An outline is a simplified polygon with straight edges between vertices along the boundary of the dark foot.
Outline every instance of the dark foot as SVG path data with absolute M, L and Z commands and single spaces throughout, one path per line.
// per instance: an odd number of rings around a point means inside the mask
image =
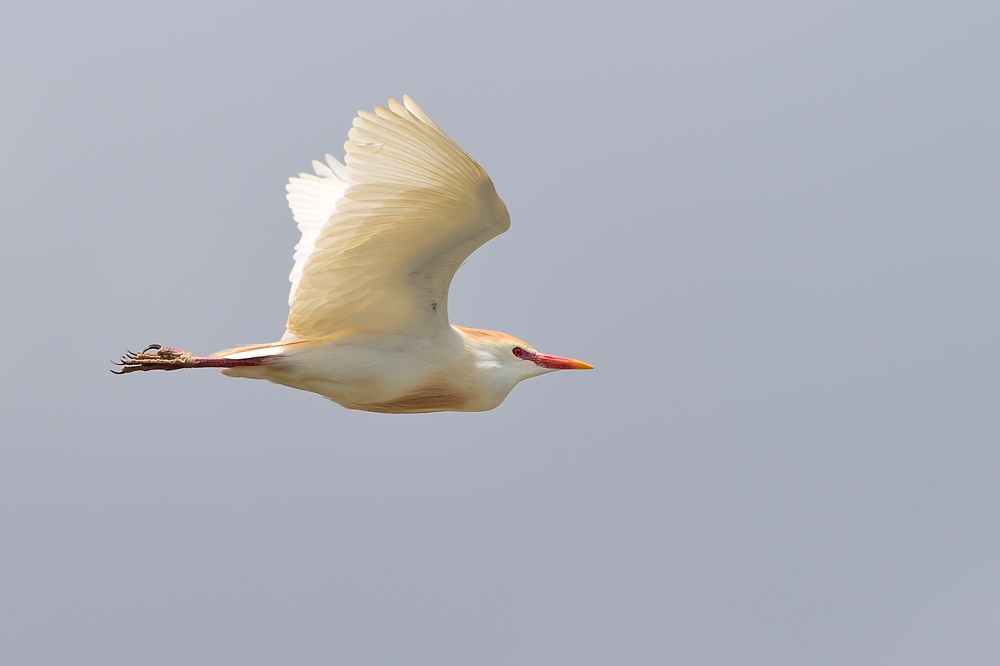
M 162 370 L 172 370 L 195 367 L 195 356 L 189 352 L 154 344 L 137 353 L 129 351 L 120 361 L 114 363 L 122 368 L 118 371 L 112 370 L 113 374 L 125 374 L 137 371 Z

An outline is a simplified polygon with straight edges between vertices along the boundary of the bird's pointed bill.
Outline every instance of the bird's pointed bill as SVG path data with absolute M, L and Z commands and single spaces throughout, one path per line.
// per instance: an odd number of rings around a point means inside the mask
M 569 369 L 594 369 L 591 364 L 578 360 L 539 353 L 536 353 L 532 359 L 535 363 L 541 367 L 558 370 Z

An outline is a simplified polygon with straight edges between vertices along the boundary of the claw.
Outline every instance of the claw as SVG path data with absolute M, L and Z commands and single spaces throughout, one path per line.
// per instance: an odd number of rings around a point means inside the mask
M 188 352 L 163 346 L 158 344 L 148 346 L 139 353 L 130 350 L 118 361 L 113 361 L 113 365 L 120 366 L 120 370 L 110 370 L 115 374 L 125 374 L 138 371 L 161 370 L 173 370 L 190 367 L 194 367 L 195 356 Z

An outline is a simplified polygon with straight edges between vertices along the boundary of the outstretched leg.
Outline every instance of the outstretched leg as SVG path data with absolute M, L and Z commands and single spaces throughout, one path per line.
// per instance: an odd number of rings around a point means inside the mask
M 222 368 L 264 365 L 268 357 L 263 357 L 236 359 L 205 357 L 198 357 L 187 351 L 172 348 L 154 344 L 137 353 L 129 351 L 120 361 L 114 363 L 122 368 L 118 371 L 112 370 L 113 374 L 125 374 L 138 371 L 163 370 L 173 370 L 185 368 L 202 368 L 207 367 Z

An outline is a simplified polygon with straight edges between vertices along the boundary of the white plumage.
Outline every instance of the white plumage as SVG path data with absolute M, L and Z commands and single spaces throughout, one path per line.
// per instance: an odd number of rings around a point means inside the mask
M 402 104 L 390 99 L 388 109 L 377 107 L 374 113 L 360 111 L 345 145 L 345 165 L 327 153 L 325 163 L 313 161 L 314 173 L 290 178 L 287 198 L 302 235 L 295 249 L 286 332 L 278 343 L 239 348 L 204 359 L 179 350 L 154 346 L 122 358 L 123 372 L 186 367 L 222 367 L 227 375 L 265 379 L 323 395 L 347 407 L 382 412 L 477 411 L 496 407 L 520 380 L 557 369 L 591 368 L 584 362 L 540 354 L 522 341 L 502 333 L 450 326 L 447 311 L 448 288 L 456 271 L 477 247 L 510 228 L 509 214 L 486 172 L 450 138 L 407 96 Z
M 293 277 L 302 265 L 299 280 L 293 283 L 285 341 L 312 339 L 352 328 L 388 333 L 439 333 L 447 327 L 447 291 L 455 271 L 477 247 L 510 228 L 509 214 L 485 171 L 433 123 L 411 99 L 404 97 L 405 106 L 390 100 L 389 109 L 377 108 L 375 113 L 360 111 L 346 143 L 346 190 L 333 168 L 327 176 L 321 166 L 315 178 L 303 174 L 289 184 L 289 201 L 297 220 L 301 216 L 303 260 L 296 260 Z M 311 221 L 326 214 L 327 218 L 314 241 L 305 237 L 313 228 Z M 339 192 L 330 209 L 321 210 Z

